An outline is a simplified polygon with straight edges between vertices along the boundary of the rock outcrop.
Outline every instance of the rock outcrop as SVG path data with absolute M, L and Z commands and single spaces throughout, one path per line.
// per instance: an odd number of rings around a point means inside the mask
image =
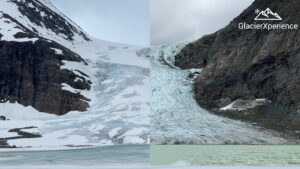
M 16 148 L 16 146 L 11 146 L 8 144 L 6 139 L 0 139 L 0 148 Z
M 17 134 L 17 136 L 8 137 L 2 138 L 0 138 L 0 148 L 20 148 L 14 145 L 9 145 L 7 141 L 10 140 L 22 139 L 35 138 L 39 138 L 43 136 L 40 133 L 31 131 L 27 131 L 25 130 L 30 130 L 38 128 L 34 126 L 28 126 L 30 127 L 16 128 L 11 129 L 7 132 L 13 132 Z
M 0 100 L 16 102 L 26 106 L 30 105 L 40 111 L 60 115 L 62 115 L 70 111 L 75 110 L 84 111 L 88 106 L 88 98 L 86 98 L 79 93 L 74 93 L 62 89 L 62 84 L 65 83 L 76 89 L 86 90 L 90 90 L 90 81 L 84 79 L 84 75 L 80 76 L 67 69 L 61 69 L 60 66 L 63 65 L 63 60 L 79 62 L 85 62 L 82 58 L 68 49 L 54 42 L 49 42 L 45 40 L 38 40 L 35 42 L 14 42 L 0 41 Z M 56 54 L 52 48 L 63 50 L 63 54 Z M 76 78 L 82 79 L 75 81 Z
M 300 33 L 299 28 L 295 30 L 263 30 L 239 29 L 238 24 L 243 23 L 297 24 L 300 25 L 300 1 L 286 0 L 256 0 L 252 5 L 245 10 L 227 26 L 215 33 L 205 36 L 198 40 L 187 45 L 175 58 L 175 64 L 181 68 L 185 69 L 192 68 L 204 68 L 201 74 L 197 79 L 194 86 L 196 99 L 201 106 L 219 114 L 230 117 L 248 121 L 257 122 L 271 128 L 275 126 L 284 130 L 291 127 L 295 130 L 300 130 Z M 273 103 L 250 111 L 253 113 L 244 114 L 240 112 L 230 113 L 217 111 L 221 108 L 239 99 L 244 100 L 253 100 L 260 98 L 265 98 Z M 257 9 L 265 10 L 263 9 L 270 8 L 282 17 L 283 21 L 253 21 L 257 14 L 253 11 Z
M 91 90 L 91 81 L 86 73 L 76 69 L 63 67 L 65 61 L 79 62 L 83 66 L 88 65 L 86 61 L 68 48 L 62 45 L 62 42 L 69 43 L 81 43 L 90 41 L 89 37 L 75 24 L 63 15 L 59 13 L 45 0 L 28 0 L 24 1 L 16 0 L 9 0 L 5 2 L 1 2 L 0 17 L 0 102 L 9 102 L 14 103 L 16 102 L 25 106 L 31 106 L 39 111 L 59 115 L 63 115 L 71 111 L 85 111 L 89 107 L 88 103 L 90 99 L 81 94 L 81 90 Z

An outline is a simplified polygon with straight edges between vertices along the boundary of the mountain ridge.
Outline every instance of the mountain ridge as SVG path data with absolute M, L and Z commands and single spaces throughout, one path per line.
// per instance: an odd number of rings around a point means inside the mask
M 68 44 L 87 42 L 91 41 L 89 35 L 85 35 L 79 27 L 73 23 L 69 23 L 67 19 L 61 16 L 49 8 L 44 3 L 51 5 L 49 1 L 27 0 L 11 0 L 7 1 L 1 1 L 0 5 L 1 41 L 1 76 L 0 80 L 1 100 L 8 100 L 11 102 L 17 102 L 25 106 L 32 106 L 41 112 L 45 112 L 53 114 L 62 115 L 75 110 L 86 111 L 89 106 L 90 99 L 80 94 L 65 90 L 62 84 L 67 84 L 78 90 L 91 90 L 91 82 L 88 77 L 83 76 L 69 69 L 62 69 L 61 66 L 65 65 L 64 60 L 77 62 L 83 66 L 88 64 L 81 56 L 70 50 Z M 18 62 L 21 67 L 16 66 L 11 63 Z M 50 106 L 47 100 L 54 100 Z M 58 49 L 62 53 L 55 53 Z M 77 70 L 83 73 L 83 70 Z

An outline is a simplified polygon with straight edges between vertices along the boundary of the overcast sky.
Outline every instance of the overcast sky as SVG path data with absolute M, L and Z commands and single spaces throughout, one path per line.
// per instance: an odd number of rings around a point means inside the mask
M 225 26 L 235 17 L 239 15 L 242 11 L 248 7 L 255 0 L 151 0 L 151 8 L 150 12 L 151 18 L 151 45 L 156 45 L 168 43 L 172 43 L 185 41 L 190 40 L 195 40 L 206 34 L 212 33 Z
M 99 39 L 107 40 L 138 45 L 149 45 L 150 41 L 150 23 L 149 0 L 49 0 L 67 16 L 77 23 L 80 26 L 90 35 Z

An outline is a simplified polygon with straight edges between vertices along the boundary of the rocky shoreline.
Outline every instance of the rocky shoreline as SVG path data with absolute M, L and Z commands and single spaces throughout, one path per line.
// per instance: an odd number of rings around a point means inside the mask
M 250 123 L 262 128 L 267 129 L 278 131 L 285 138 L 294 140 L 298 143 L 300 143 L 300 123 L 298 123 L 297 119 L 289 118 L 283 115 L 284 114 L 278 115 L 274 115 L 274 113 L 272 117 L 271 110 L 276 109 L 280 109 L 277 105 L 271 104 L 267 104 L 269 105 L 261 105 L 254 108 L 242 110 L 225 110 L 215 109 L 211 112 L 217 115 L 241 121 Z

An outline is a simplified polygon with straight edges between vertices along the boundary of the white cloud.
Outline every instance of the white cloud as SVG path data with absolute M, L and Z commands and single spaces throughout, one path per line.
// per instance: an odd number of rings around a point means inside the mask
M 206 34 L 212 33 L 225 26 L 235 17 L 237 16 L 255 0 L 185 0 L 151 0 L 151 7 L 150 11 L 151 19 L 151 45 L 156 45 L 160 44 L 171 43 L 189 40 L 193 40 L 197 39 Z
M 150 26 L 149 1 L 147 0 L 50 0 L 54 5 L 92 36 L 100 39 L 132 44 L 141 45 L 149 45 L 150 37 Z

